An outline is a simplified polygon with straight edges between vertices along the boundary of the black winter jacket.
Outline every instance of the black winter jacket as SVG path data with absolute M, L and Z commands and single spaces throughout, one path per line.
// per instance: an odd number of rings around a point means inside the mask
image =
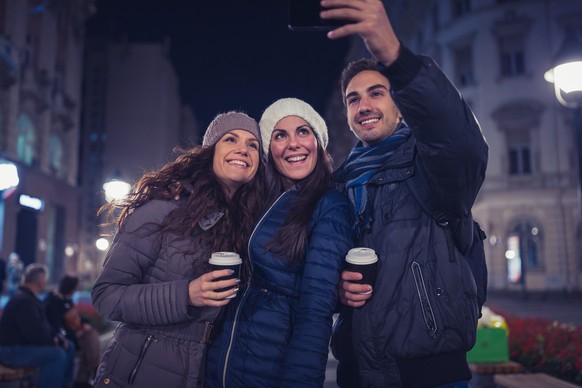
M 344 308 L 334 330 L 332 347 L 341 369 L 356 373 L 360 387 L 413 387 L 432 386 L 469 379 L 471 375 L 466 362 L 466 353 L 475 342 L 478 313 L 475 282 L 465 260 L 451 242 L 451 236 L 421 209 L 406 184 L 405 179 L 417 179 L 419 184 L 428 184 L 443 210 L 456 220 L 459 230 L 470 220 L 471 209 L 485 176 L 488 148 L 475 118 L 454 87 L 431 59 L 414 55 L 403 47 L 399 58 L 388 68 L 378 67 L 391 83 L 393 97 L 413 135 L 389 157 L 368 184 L 373 215 L 371 227 L 359 236 L 357 245 L 376 249 L 380 262 L 373 296 L 361 309 Z M 342 167 L 337 174 L 339 181 L 345 179 Z M 462 244 L 471 245 L 470 236 Z
M 34 345 L 39 346 L 55 346 L 52 329 L 47 319 L 41 302 L 32 291 L 25 287 L 20 286 L 13 296 L 9 300 L 4 310 L 0 324 L 0 346 Z

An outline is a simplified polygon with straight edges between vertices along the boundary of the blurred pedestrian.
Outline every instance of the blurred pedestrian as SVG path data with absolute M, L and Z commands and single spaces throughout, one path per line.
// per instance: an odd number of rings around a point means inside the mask
M 4 294 L 6 279 L 6 269 L 7 265 L 5 260 L 3 259 L 5 258 L 0 257 L 0 295 Z
M 259 129 L 256 121 L 242 112 L 229 112 L 215 117 L 206 131 L 202 145 L 193 147 L 159 170 L 145 174 L 138 182 L 122 208 L 117 221 L 118 230 L 92 291 L 93 304 L 99 313 L 109 319 L 120 322 L 98 368 L 95 387 L 118 386 L 153 387 L 197 387 L 202 383 L 206 348 L 214 323 L 222 309 L 237 292 L 238 279 L 214 280 L 233 274 L 231 269 L 209 271 L 208 261 L 214 251 L 233 251 L 245 256 L 247 242 L 263 200 Z
M 8 302 L 4 310 L 0 324 L 0 358 L 3 364 L 10 367 L 39 367 L 40 370 L 36 384 L 36 388 L 59 388 L 72 385 L 75 348 L 66 338 L 53 331 L 47 319 L 41 302 L 37 297 L 45 290 L 47 277 L 47 267 L 41 264 L 35 263 L 28 265 L 24 273 L 23 285 L 18 288 Z
M 61 279 L 59 283 L 58 289 L 54 290 L 49 293 L 44 301 L 45 312 L 50 323 L 54 331 L 64 333 L 67 339 L 75 344 L 79 361 L 79 368 L 75 380 L 75 387 L 78 388 L 90 387 L 100 360 L 100 343 L 99 336 L 95 329 L 83 318 L 75 307 L 73 300 L 73 295 L 77 289 L 79 282 L 78 277 L 65 275 Z
M 7 277 L 7 287 L 8 295 L 11 296 L 17 290 L 20 285 L 22 277 L 24 265 L 23 264 L 18 253 L 12 252 L 9 256 L 9 260 L 6 271 Z

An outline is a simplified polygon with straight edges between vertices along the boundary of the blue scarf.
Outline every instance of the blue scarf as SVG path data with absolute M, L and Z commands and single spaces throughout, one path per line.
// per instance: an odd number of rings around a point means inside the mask
M 355 231 L 359 237 L 360 233 L 371 226 L 371 211 L 368 199 L 367 185 L 370 179 L 375 175 L 386 160 L 394 153 L 396 149 L 410 137 L 411 132 L 404 122 L 392 135 L 383 141 L 372 146 L 363 146 L 361 141 L 356 145 L 347 158 L 345 166 L 346 178 L 346 187 L 349 198 L 354 207 L 356 214 L 356 218 Z

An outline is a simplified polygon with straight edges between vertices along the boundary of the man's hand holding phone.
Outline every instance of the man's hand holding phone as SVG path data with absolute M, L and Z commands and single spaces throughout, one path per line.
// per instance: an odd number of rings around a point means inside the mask
M 393 29 L 383 4 L 381 0 L 320 0 L 321 9 L 320 16 L 322 20 L 335 20 L 343 21 L 342 25 L 326 33 L 329 39 L 336 39 L 356 34 L 362 38 L 368 50 L 378 61 L 387 66 L 391 64 L 398 56 L 400 47 L 400 43 Z
M 289 0 L 288 18 L 288 27 L 293 31 L 311 31 L 322 32 L 329 31 L 346 23 L 347 21 L 330 19 L 321 19 L 320 14 L 324 9 L 321 5 L 319 0 Z

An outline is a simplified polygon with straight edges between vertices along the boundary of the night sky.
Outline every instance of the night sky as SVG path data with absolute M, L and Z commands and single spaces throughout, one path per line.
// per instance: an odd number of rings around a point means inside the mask
M 323 32 L 292 32 L 287 27 L 287 0 L 97 0 L 97 12 L 89 24 L 89 32 L 110 30 L 115 37 L 126 33 L 130 40 L 158 40 L 167 35 L 171 38 L 171 57 L 180 79 L 181 93 L 185 102 L 190 105 L 204 127 L 216 113 L 234 109 L 241 109 L 258 119 L 268 104 L 281 97 L 296 97 L 304 99 L 323 113 L 326 101 L 332 93 L 337 92 L 337 84 L 349 40 L 330 41 Z

